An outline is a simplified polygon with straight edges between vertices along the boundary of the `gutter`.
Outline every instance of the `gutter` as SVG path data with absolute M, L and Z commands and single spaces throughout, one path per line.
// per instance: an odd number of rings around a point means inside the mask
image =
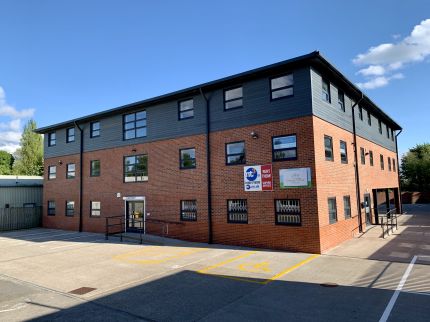
M 358 166 L 358 156 L 356 128 L 355 119 L 355 108 L 364 98 L 363 92 L 362 94 L 361 92 L 361 97 L 357 102 L 353 104 L 352 109 L 352 113 L 353 135 L 354 152 L 355 174 L 356 190 L 357 208 L 358 212 L 359 228 L 359 233 L 363 233 L 362 220 L 361 202 L 360 200 L 361 196 L 360 187 L 359 173 Z
M 83 207 L 82 203 L 83 195 L 83 129 L 79 126 L 77 122 L 75 120 L 74 125 L 79 129 L 80 133 L 80 167 L 79 172 L 80 176 L 79 187 L 79 232 L 82 232 L 83 228 L 83 213 L 82 215 Z
M 201 95 L 205 101 L 206 109 L 206 155 L 207 177 L 207 196 L 208 218 L 208 243 L 211 244 L 213 243 L 213 239 L 212 216 L 212 194 L 211 171 L 211 160 L 210 137 L 210 119 L 209 102 L 206 96 L 203 92 L 201 86 L 199 89 Z
M 397 167 L 398 182 L 399 200 L 399 209 L 401 215 L 403 212 L 403 208 L 401 192 L 400 177 L 400 167 L 398 151 L 398 144 L 397 140 L 398 136 L 402 133 L 403 129 L 401 129 L 395 136 L 396 149 Z

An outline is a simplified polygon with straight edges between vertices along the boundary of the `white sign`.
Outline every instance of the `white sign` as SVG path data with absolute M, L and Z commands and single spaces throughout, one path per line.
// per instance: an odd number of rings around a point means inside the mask
M 311 187 L 311 175 L 310 168 L 294 168 L 290 169 L 279 169 L 280 177 L 280 188 L 282 189 L 302 187 Z
M 247 191 L 260 191 L 262 190 L 261 177 L 261 168 L 260 164 L 255 166 L 245 166 L 244 169 L 244 190 Z

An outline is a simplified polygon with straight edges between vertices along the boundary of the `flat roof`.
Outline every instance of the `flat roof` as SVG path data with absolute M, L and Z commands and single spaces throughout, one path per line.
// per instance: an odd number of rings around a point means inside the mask
M 43 185 L 43 177 L 41 176 L 37 176 L 5 175 L 0 175 L 0 187 L 31 187 L 38 186 L 42 187 Z
M 346 85 L 348 89 L 343 91 L 347 92 L 352 99 L 357 101 L 361 98 L 364 103 L 371 107 L 373 113 L 375 113 L 391 126 L 392 130 L 402 130 L 401 126 L 398 124 L 369 98 L 354 84 L 350 81 L 336 68 L 323 57 L 318 50 L 307 54 L 244 72 L 201 84 L 151 98 L 124 105 L 67 121 L 36 129 L 35 132 L 40 133 L 46 133 L 61 128 L 72 126 L 76 123 L 82 123 L 91 121 L 115 114 L 123 113 L 138 107 L 144 107 L 176 99 L 182 97 L 206 91 L 233 84 L 236 82 L 242 82 L 246 80 L 268 75 L 280 69 L 284 69 L 289 67 L 312 66 L 329 74 L 339 83 Z

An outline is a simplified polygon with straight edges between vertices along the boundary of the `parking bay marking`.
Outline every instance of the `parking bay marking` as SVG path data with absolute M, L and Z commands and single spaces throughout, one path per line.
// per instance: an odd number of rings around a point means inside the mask
M 218 277 L 230 279 L 240 281 L 265 285 L 278 279 L 283 276 L 304 265 L 319 256 L 319 254 L 314 254 L 294 265 L 265 280 L 261 281 L 254 279 L 239 277 L 230 276 L 222 275 L 218 275 L 207 273 L 209 271 L 235 261 L 241 259 L 248 257 L 256 253 L 258 251 L 252 251 L 232 258 L 213 265 L 202 269 L 196 272 L 201 274 L 210 275 Z M 254 264 L 254 267 L 251 266 L 251 270 L 253 268 L 261 270 L 265 268 L 265 262 Z M 241 266 L 245 272 L 248 266 L 249 268 L 249 264 L 243 264 L 238 266 L 240 270 Z M 256 272 L 255 270 L 251 272 Z

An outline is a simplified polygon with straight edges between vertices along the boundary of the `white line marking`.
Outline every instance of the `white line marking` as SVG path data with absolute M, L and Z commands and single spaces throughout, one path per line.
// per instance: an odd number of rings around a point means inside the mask
M 34 240 L 46 238 L 51 238 L 61 236 L 76 234 L 76 232 L 72 232 L 74 233 L 68 233 L 53 235 L 37 237 L 31 239 L 19 241 L 18 243 L 9 244 L 10 246 L 21 245 L 25 244 L 30 243 Z
M 380 318 L 379 322 L 386 322 L 389 316 L 402 289 L 417 259 L 417 256 L 414 256 L 412 260 L 408 266 L 399 283 L 396 290 L 392 296 L 381 318 Z
M 66 248 L 64 247 L 80 246 L 86 247 L 89 246 L 81 243 L 75 243 L 73 244 L 65 245 L 49 248 L 51 249 Z M 99 240 L 87 241 L 84 243 L 94 243 L 99 241 L 103 241 L 106 239 L 97 239 Z
M 80 236 L 68 238 L 63 239 L 59 240 L 55 240 L 44 242 L 43 245 L 39 246 L 40 247 L 45 247 L 50 246 L 46 244 L 48 244 L 57 242 L 61 242 L 71 240 L 83 238 L 93 237 L 93 235 L 83 235 L 81 236 Z

